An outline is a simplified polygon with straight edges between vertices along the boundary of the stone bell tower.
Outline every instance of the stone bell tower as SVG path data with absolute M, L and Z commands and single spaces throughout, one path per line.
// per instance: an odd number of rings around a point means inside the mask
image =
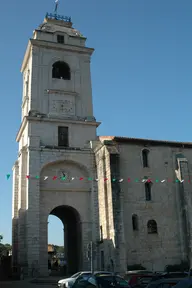
M 45 224 L 43 224 L 41 208 L 41 182 L 40 178 L 41 170 L 43 166 L 55 161 L 73 160 L 77 159 L 82 163 L 86 164 L 87 170 L 89 170 L 89 176 L 94 175 L 93 154 L 89 146 L 89 141 L 96 139 L 96 129 L 100 123 L 96 122 L 93 113 L 92 94 L 90 68 L 91 55 L 95 49 L 85 47 L 86 38 L 80 32 L 73 28 L 70 17 L 65 17 L 51 14 L 47 14 L 43 23 L 33 32 L 33 36 L 28 43 L 21 70 L 23 77 L 22 120 L 16 139 L 19 144 L 19 149 L 18 158 L 13 168 L 13 265 L 18 265 L 27 266 L 29 271 L 33 263 L 39 264 L 42 274 L 46 274 L 47 264 L 47 258 L 41 252 L 43 248 L 46 254 L 45 245 L 46 241 L 41 239 L 41 234 L 47 232 Z M 97 224 L 97 220 L 90 219 Z M 86 228 L 82 231 L 86 232 Z

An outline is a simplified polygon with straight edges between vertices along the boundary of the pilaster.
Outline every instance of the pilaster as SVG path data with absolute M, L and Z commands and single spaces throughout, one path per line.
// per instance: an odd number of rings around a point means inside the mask
M 18 198 L 19 180 L 19 163 L 20 162 L 16 161 L 14 166 L 13 167 L 13 183 L 12 202 L 12 264 L 13 266 L 17 266 L 18 262 L 18 215 Z

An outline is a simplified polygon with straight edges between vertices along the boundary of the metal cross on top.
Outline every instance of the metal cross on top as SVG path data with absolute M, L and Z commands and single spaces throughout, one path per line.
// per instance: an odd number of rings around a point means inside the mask
M 55 0 L 55 8 L 54 13 L 57 14 L 57 12 L 59 0 Z

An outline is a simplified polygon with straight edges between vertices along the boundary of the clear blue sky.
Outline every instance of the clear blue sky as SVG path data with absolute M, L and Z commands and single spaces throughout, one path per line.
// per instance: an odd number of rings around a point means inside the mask
M 112 0 L 72 0 L 60 0 L 59 14 L 71 16 L 75 28 L 79 29 L 88 38 L 87 45 L 96 49 L 92 60 L 92 82 L 94 102 L 94 112 L 97 120 L 101 120 L 102 124 L 98 130 L 99 135 L 114 135 L 131 137 L 186 141 L 192 141 L 191 131 L 192 89 L 192 4 L 192 0 L 122 0 L 118 1 Z M 0 231 L 4 236 L 4 242 L 11 242 L 12 194 L 12 176 L 8 182 L 5 175 L 12 172 L 12 166 L 17 157 L 18 146 L 14 139 L 20 125 L 21 113 L 22 79 L 20 72 L 20 68 L 28 40 L 32 35 L 33 30 L 42 22 L 46 12 L 52 12 L 54 8 L 54 0 L 37 0 L 29 1 L 19 0 L 17 1 L 2 1 L 0 21 L 1 29 L 0 51 L 1 59 L 1 112 L 0 117 L 2 140 L 0 141 L 1 159 L 0 177 L 1 181 L 0 198 Z M 62 244 L 62 225 L 52 217 L 50 221 L 49 243 Z

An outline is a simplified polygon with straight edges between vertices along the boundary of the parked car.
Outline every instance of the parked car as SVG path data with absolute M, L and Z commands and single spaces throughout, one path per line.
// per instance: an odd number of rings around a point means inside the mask
M 192 279 L 190 276 L 187 278 L 183 279 L 178 283 L 176 284 L 174 288 L 191 288 L 192 286 Z
M 58 287 L 64 288 L 68 288 L 72 286 L 75 282 L 75 281 L 81 277 L 81 279 L 85 279 L 85 280 L 89 278 L 92 274 L 92 272 L 90 271 L 83 271 L 79 272 L 73 275 L 69 278 L 62 279 L 58 281 Z M 105 275 L 107 274 L 112 275 L 112 272 L 106 271 L 98 271 L 94 272 L 94 275 L 99 274 L 105 274 Z
M 164 278 L 170 278 L 168 279 L 173 278 L 184 278 L 188 276 L 188 272 L 181 272 L 177 271 L 179 272 L 169 272 L 171 273 L 167 272 L 164 272 L 160 274 L 158 274 L 153 277 L 153 281 L 158 280 Z
M 152 281 L 153 278 L 155 274 L 151 272 L 147 272 L 149 273 L 130 273 L 125 275 L 124 278 L 124 279 L 128 281 L 128 283 L 131 287 L 138 286 L 145 286 L 151 281 Z
M 147 288 L 169 288 L 176 285 L 178 283 L 183 279 L 181 278 L 170 278 L 172 279 L 167 278 L 163 278 L 155 281 L 150 282 L 147 286 Z
M 117 275 L 113 275 L 95 274 L 97 275 L 90 276 L 88 279 L 84 280 L 83 280 L 79 278 L 76 280 L 73 286 L 73 288 L 130 288 L 130 287 L 127 281 L 121 277 Z

